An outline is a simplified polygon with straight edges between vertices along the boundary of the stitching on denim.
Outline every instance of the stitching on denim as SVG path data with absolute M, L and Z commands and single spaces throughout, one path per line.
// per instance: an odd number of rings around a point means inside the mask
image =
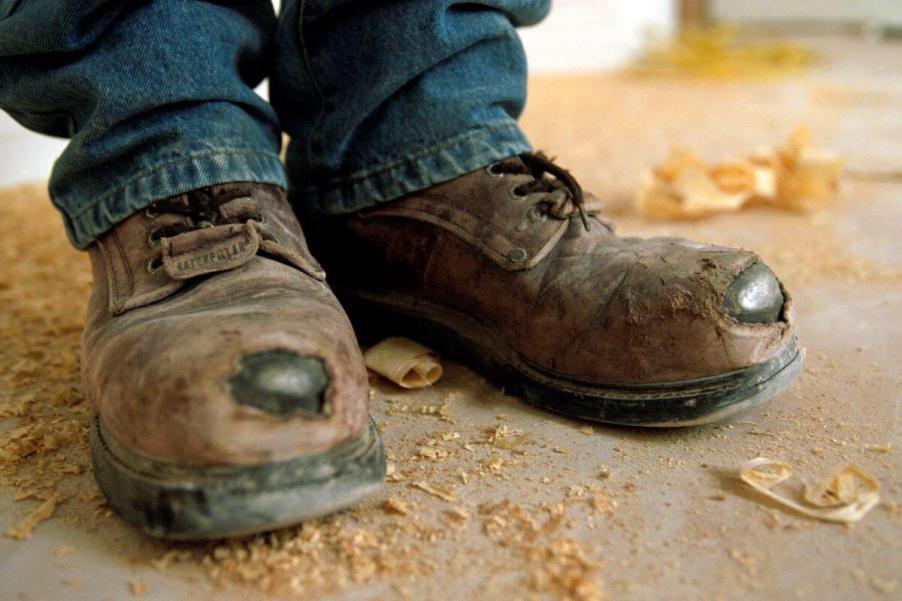
M 304 34 L 304 26 L 307 4 L 307 0 L 302 0 L 299 7 L 298 30 L 298 39 L 305 66 L 310 76 L 311 81 L 320 101 L 320 110 L 311 128 L 306 145 L 307 155 L 307 163 L 312 169 L 313 161 L 313 143 L 317 129 L 325 116 L 326 110 L 326 102 L 325 95 L 314 73 L 307 45 Z
M 220 156 L 245 155 L 252 155 L 269 157 L 280 161 L 279 156 L 271 152 L 247 150 L 233 150 L 231 151 L 214 151 L 187 155 L 183 158 L 158 165 L 137 174 L 103 196 L 95 200 L 70 216 L 70 220 L 74 221 L 99 205 L 104 203 L 138 181 L 175 165 L 186 164 L 198 159 Z
M 359 182 L 381 175 L 410 163 L 416 162 L 428 155 L 481 138 L 488 134 L 492 134 L 519 127 L 516 122 L 506 122 L 495 126 L 485 127 L 461 134 L 424 148 L 391 162 L 380 165 L 368 171 L 359 172 L 348 176 L 329 180 L 323 183 L 321 187 L 341 187 L 346 184 Z M 305 189 L 315 189 L 321 186 L 311 185 Z

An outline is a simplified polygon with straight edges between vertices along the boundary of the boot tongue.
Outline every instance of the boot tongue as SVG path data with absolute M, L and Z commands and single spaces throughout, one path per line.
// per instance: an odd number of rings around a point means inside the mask
M 257 253 L 260 247 L 260 237 L 252 221 L 241 224 L 232 224 L 207 227 L 180 234 L 174 237 L 161 239 L 162 261 L 166 273 L 174 280 L 186 280 L 202 275 L 234 269 L 243 265 L 252 259 Z

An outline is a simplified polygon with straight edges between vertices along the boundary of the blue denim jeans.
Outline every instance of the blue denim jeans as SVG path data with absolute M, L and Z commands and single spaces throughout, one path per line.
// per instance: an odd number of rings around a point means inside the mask
M 0 0 L 0 107 L 27 128 L 71 140 L 55 164 L 50 181 L 51 198 L 62 214 L 71 240 L 79 249 L 88 246 L 98 235 L 155 200 L 216 183 L 252 180 L 286 186 L 298 209 L 336 214 L 355 210 L 437 184 L 530 148 L 517 123 L 526 96 L 526 62 L 515 26 L 537 23 L 549 10 L 551 0 L 285 0 L 277 18 L 269 0 L 220 1 L 182 0 Z M 252 91 L 266 76 L 270 76 L 271 105 Z M 287 179 L 279 155 L 283 129 L 292 138 L 287 153 Z

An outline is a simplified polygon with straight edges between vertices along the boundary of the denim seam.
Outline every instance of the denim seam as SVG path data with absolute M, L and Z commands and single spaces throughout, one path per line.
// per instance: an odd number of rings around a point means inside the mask
M 307 157 L 306 156 L 308 165 L 313 165 L 313 146 L 316 131 L 323 119 L 326 113 L 326 99 L 323 90 L 316 77 L 313 67 L 304 33 L 304 29 L 307 5 L 307 0 L 302 0 L 299 8 L 298 31 L 298 40 L 304 62 L 304 65 L 309 73 L 312 84 L 320 100 L 320 107 L 318 115 L 312 125 L 306 145 Z
M 178 164 L 191 162 L 192 160 L 225 155 L 255 155 L 266 156 L 280 160 L 279 155 L 264 151 L 242 150 L 225 150 L 191 154 L 186 155 L 176 160 L 160 164 L 138 173 L 101 197 L 94 200 L 77 212 L 70 215 L 71 220 L 77 219 L 89 211 L 106 202 L 116 195 L 122 192 L 130 185 L 153 174 Z
M 421 149 L 390 162 L 381 164 L 371 170 L 359 172 L 345 177 L 332 179 L 324 182 L 323 187 L 336 187 L 349 183 L 354 183 L 378 176 L 404 165 L 445 149 L 485 135 L 500 132 L 505 130 L 518 128 L 518 124 L 514 122 L 505 122 L 492 126 L 482 127 L 452 137 L 427 147 Z

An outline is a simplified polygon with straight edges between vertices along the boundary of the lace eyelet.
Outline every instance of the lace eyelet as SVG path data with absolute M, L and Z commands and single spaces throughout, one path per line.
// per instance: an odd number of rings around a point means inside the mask
M 144 209 L 144 216 L 150 219 L 154 219 L 156 218 L 160 215 L 152 210 L 152 206 L 148 206 L 148 207 Z
M 508 194 L 513 200 L 518 201 L 522 201 L 526 199 L 528 195 L 518 192 L 519 185 L 515 185 L 508 188 Z
M 154 247 L 160 244 L 160 230 L 152 230 L 148 233 L 147 240 L 149 247 Z
M 544 221 L 547 219 L 547 215 L 543 211 L 536 207 L 532 207 L 527 213 L 527 218 L 530 223 L 536 223 L 540 221 Z
M 159 272 L 163 265 L 162 257 L 154 257 L 148 261 L 146 265 L 146 269 L 148 273 L 153 274 Z
M 495 178 L 502 178 L 507 174 L 497 170 L 499 167 L 499 163 L 493 163 L 485 167 L 485 171 L 492 177 Z

